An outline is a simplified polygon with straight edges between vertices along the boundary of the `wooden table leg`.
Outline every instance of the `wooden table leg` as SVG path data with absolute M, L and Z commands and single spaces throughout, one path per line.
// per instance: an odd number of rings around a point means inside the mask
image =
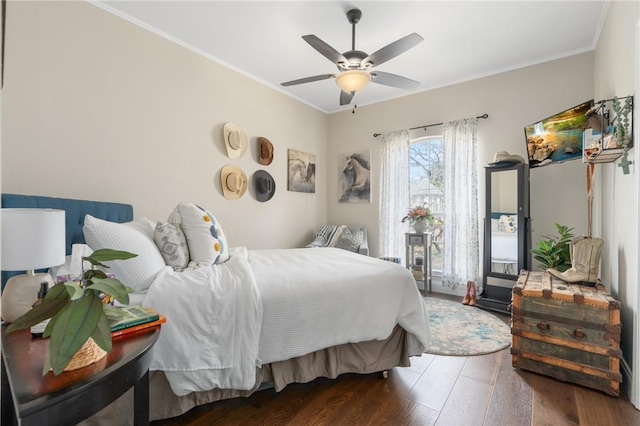
M 149 425 L 149 372 L 148 369 L 138 383 L 134 385 L 134 425 L 136 426 Z

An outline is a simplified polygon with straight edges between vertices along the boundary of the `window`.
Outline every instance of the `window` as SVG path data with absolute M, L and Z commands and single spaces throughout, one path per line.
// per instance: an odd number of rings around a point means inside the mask
M 444 245 L 445 244 L 442 223 L 444 212 L 444 142 L 442 136 L 432 136 L 411 141 L 409 151 L 409 172 L 410 206 L 426 205 L 438 220 L 427 229 L 433 234 L 432 255 L 432 270 L 434 277 L 441 276 L 442 272 Z

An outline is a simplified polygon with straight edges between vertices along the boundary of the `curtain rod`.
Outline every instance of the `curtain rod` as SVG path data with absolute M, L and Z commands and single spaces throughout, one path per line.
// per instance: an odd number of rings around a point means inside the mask
M 443 123 L 433 123 L 435 124 L 430 124 L 414 127 L 407 130 L 413 130 L 422 129 L 426 130 L 426 128 L 441 125 L 445 124 Z M 474 118 L 481 119 L 486 119 L 489 117 L 486 113 L 476 117 Z M 381 133 L 375 133 L 374 132 L 373 137 L 377 137 L 381 135 Z

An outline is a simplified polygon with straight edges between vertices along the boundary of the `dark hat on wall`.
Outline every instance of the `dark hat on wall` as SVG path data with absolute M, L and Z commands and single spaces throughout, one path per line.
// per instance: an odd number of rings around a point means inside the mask
M 254 187 L 255 187 L 257 200 L 261 202 L 265 202 L 271 199 L 275 192 L 276 187 L 275 182 L 272 176 L 267 172 L 263 170 L 259 170 L 254 173 L 253 179 Z
M 524 158 L 519 155 L 512 155 L 505 151 L 498 151 L 494 156 L 493 162 L 489 162 L 487 166 L 495 167 L 499 167 L 506 166 L 518 163 L 524 163 Z
M 262 137 L 258 137 L 258 147 L 259 157 L 258 162 L 263 165 L 270 165 L 273 160 L 273 146 L 271 142 L 266 138 Z

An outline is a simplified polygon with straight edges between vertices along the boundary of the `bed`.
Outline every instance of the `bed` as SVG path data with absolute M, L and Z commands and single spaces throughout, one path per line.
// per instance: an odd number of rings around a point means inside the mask
M 512 274 L 516 273 L 515 269 L 518 263 L 518 245 L 517 222 L 517 214 L 511 213 L 491 213 L 491 256 L 492 270 Z
M 312 249 L 252 250 L 231 247 L 229 261 L 209 267 L 196 267 L 178 271 L 166 265 L 154 273 L 146 290 L 132 294 L 132 303 L 140 303 L 153 307 L 168 318 L 155 348 L 150 377 L 150 419 L 156 420 L 179 416 L 195 406 L 223 399 L 247 396 L 260 389 L 272 386 L 278 391 L 291 383 L 304 383 L 319 377 L 334 378 L 343 373 L 373 373 L 399 366 L 410 366 L 409 357 L 423 352 L 429 338 L 426 309 L 411 274 L 400 265 L 334 248 Z M 89 211 L 91 221 L 105 219 L 109 224 L 104 226 L 130 231 L 150 220 L 133 219 L 133 208 L 125 204 L 3 194 L 2 207 L 60 208 L 67 211 L 68 251 L 72 250 L 71 242 L 84 243 L 85 212 Z M 132 410 L 132 396 L 130 391 L 85 423 L 90 424 L 121 424 Z M 179 333 L 186 337 L 180 344 L 190 349 L 176 352 L 174 339 L 181 339 Z M 185 357 L 185 353 L 210 354 L 215 363 L 204 356 Z M 239 361 L 228 356 L 225 350 L 241 355 Z M 191 343 L 204 344 L 203 349 L 194 351 Z M 208 321 L 211 327 L 197 327 L 201 320 Z M 231 303 L 219 295 L 233 293 Z M 223 341 L 219 336 L 231 336 L 235 334 L 235 338 Z M 194 360 L 206 364 L 193 366 Z M 114 217 L 114 209 L 121 212 Z M 207 336 L 215 328 L 215 334 Z

